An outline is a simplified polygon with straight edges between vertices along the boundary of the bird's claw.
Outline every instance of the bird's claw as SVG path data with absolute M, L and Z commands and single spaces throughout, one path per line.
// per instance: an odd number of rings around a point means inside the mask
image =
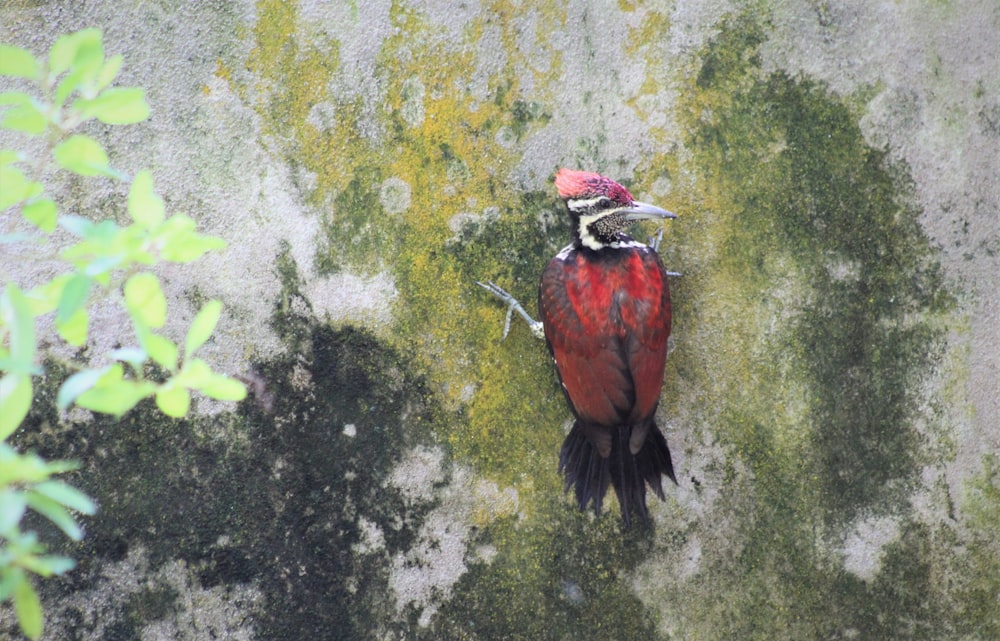
M 533 319 L 513 296 L 491 281 L 482 282 L 480 281 L 475 281 L 477 285 L 481 286 L 503 302 L 508 306 L 502 338 L 505 339 L 509 332 L 512 315 L 515 311 L 524 319 L 533 335 L 541 339 L 544 335 L 542 323 Z
M 663 230 L 661 227 L 657 232 L 655 236 L 648 236 L 648 242 L 653 251 L 658 252 L 659 246 L 662 240 Z M 668 277 L 680 277 L 684 275 L 679 272 L 669 271 L 665 272 Z
M 658 252 L 659 246 L 662 240 L 663 232 L 662 226 L 657 232 L 655 236 L 649 236 L 648 239 L 649 246 L 655 251 Z

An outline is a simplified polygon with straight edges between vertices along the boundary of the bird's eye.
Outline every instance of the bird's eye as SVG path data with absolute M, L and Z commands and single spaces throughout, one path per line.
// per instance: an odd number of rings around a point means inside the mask
M 597 209 L 604 209 L 609 207 L 612 203 L 610 199 L 602 196 L 596 202 L 594 206 Z

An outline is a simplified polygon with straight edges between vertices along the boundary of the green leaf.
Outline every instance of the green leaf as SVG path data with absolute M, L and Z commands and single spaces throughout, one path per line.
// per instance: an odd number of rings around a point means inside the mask
M 100 71 L 95 81 L 95 88 L 98 92 L 108 86 L 117 76 L 121 68 L 123 61 L 123 56 L 119 53 L 107 59 Z
M 136 347 L 125 347 L 116 349 L 108 354 L 109 357 L 116 360 L 125 362 L 130 364 L 136 372 L 140 371 L 148 356 L 143 349 Z
M 38 236 L 25 232 L 16 232 L 8 234 L 0 234 L 0 245 L 5 244 L 12 244 L 28 242 L 30 241 L 35 242 L 39 242 L 40 240 Z
M 221 375 L 215 374 L 209 382 L 200 387 L 200 391 L 207 396 L 220 400 L 227 401 L 241 401 L 246 397 L 247 393 L 245 385 L 237 380 Z
M 0 75 L 37 79 L 39 71 L 39 65 L 33 54 L 27 50 L 10 45 L 0 44 Z
M 68 273 L 64 273 L 43 284 L 32 289 L 26 295 L 29 305 L 31 314 L 36 317 L 49 313 L 55 310 L 61 297 L 63 289 L 68 281 L 72 278 L 73 274 Z
M 24 160 L 23 154 L 12 150 L 4 149 L 0 149 L 0 166 L 9 165 L 9 164 Z
M 195 317 L 187 333 L 185 344 L 185 361 L 200 347 L 208 340 L 215 328 L 220 317 L 222 306 L 220 301 L 214 300 L 205 304 Z
M 0 295 L 0 321 L 8 327 L 9 352 L 10 364 L 7 370 L 20 373 L 27 373 L 33 370 L 36 348 L 34 319 L 31 313 L 31 307 L 27 298 L 21 290 L 14 284 L 9 284 Z
M 91 228 L 87 236 L 87 240 L 95 241 L 99 245 L 98 249 L 105 250 L 114 244 L 118 240 L 118 236 L 121 230 L 115 221 L 108 219 L 100 221 Z
M 203 360 L 195 358 L 196 359 L 186 360 L 183 369 L 171 380 L 176 384 L 187 388 L 198 389 L 211 382 L 214 374 L 209 366 Z
M 116 255 L 106 256 L 92 260 L 84 267 L 84 274 L 97 280 L 103 284 L 107 283 L 107 274 L 121 265 L 125 262 L 127 257 L 121 254 L 114 254 Z
M 49 54 L 49 68 L 51 73 L 57 75 L 67 70 L 73 65 L 90 66 L 97 62 L 98 66 L 103 60 L 102 32 L 98 28 L 88 28 L 73 33 L 60 36 L 51 47 Z
M 94 98 L 77 100 L 74 106 L 85 118 L 96 118 L 106 124 L 119 125 L 132 124 L 143 121 L 149 116 L 150 110 L 145 98 L 145 91 L 141 88 L 110 88 Z
M 70 67 L 76 54 L 76 49 L 78 45 L 78 41 L 75 34 L 65 34 L 59 37 L 52 45 L 49 52 L 49 69 L 50 73 L 57 75 L 62 73 Z
M 220 238 L 195 234 L 193 234 L 182 243 L 173 243 L 161 251 L 161 257 L 165 260 L 172 262 L 184 263 L 196 260 L 209 251 L 226 248 L 226 242 Z
M 153 273 L 143 272 L 130 277 L 124 287 L 125 302 L 128 309 L 133 318 L 147 327 L 156 328 L 162 327 L 166 319 L 166 299 L 160 286 L 159 280 Z
M 67 378 L 60 387 L 57 397 L 57 406 L 58 410 L 63 411 L 67 409 L 80 394 L 94 387 L 101 378 L 108 373 L 110 365 L 103 368 L 86 369 L 76 373 Z
M 87 79 L 88 69 L 81 67 L 74 67 L 59 82 L 53 94 L 53 104 L 58 109 L 62 109 L 63 104 L 74 91 L 81 90 L 86 83 Z
M 15 91 L 6 91 L 4 92 L 0 92 L 0 106 L 9 105 L 18 105 L 28 103 L 32 100 L 31 96 L 23 92 Z
M 97 92 L 95 82 L 104 65 L 104 54 L 100 31 L 96 29 L 86 29 L 57 40 L 50 54 L 50 67 L 53 79 L 65 70 L 69 71 L 57 85 L 54 95 L 54 104 L 60 107 L 73 92 L 78 90 L 87 98 L 93 97 Z M 64 62 L 68 59 L 69 63 Z
M 123 367 L 119 362 L 110 366 L 107 371 L 92 388 L 82 393 L 76 400 L 77 405 L 93 411 L 112 415 L 119 417 L 134 407 L 137 403 L 155 392 L 156 386 L 152 383 L 144 381 L 123 380 Z
M 8 373 L 0 379 L 0 440 L 4 440 L 18 428 L 29 411 L 32 400 L 32 382 L 29 374 Z
M 87 515 L 93 515 L 96 511 L 96 505 L 92 499 L 77 489 L 62 481 L 53 480 L 40 483 L 34 486 L 33 490 L 38 493 L 49 498 L 66 507 Z
M 18 168 L 8 164 L 0 167 L 0 212 L 11 206 L 21 202 L 27 198 L 30 192 L 31 183 Z
M 164 246 L 169 245 L 177 239 L 182 239 L 186 238 L 196 230 L 196 224 L 194 220 L 188 216 L 183 214 L 176 214 L 165 221 L 156 231 L 156 238 Z
M 108 156 L 102 146 L 92 138 L 83 134 L 76 134 L 59 144 L 53 151 L 53 155 L 56 161 L 61 167 L 78 174 L 85 176 L 110 175 L 114 173 L 109 166 Z
M 19 453 L 4 442 L 0 441 L 0 488 L 13 482 L 22 483 L 31 483 L 47 480 L 51 475 L 65 472 L 79 468 L 77 463 L 67 461 L 56 461 L 46 462 L 36 455 L 30 453 L 26 454 Z
M 224 248 L 227 244 L 222 239 L 198 234 L 194 231 L 196 227 L 194 220 L 184 214 L 177 214 L 166 220 L 155 232 L 154 238 L 162 247 L 160 254 L 163 259 L 172 262 L 189 262 L 200 257 L 207 251 Z
M 24 580 L 25 574 L 20 568 L 7 568 L 2 572 L 0 572 L 0 604 L 10 599 L 17 584 Z
M 142 347 L 149 355 L 152 360 L 165 369 L 171 372 L 176 371 L 178 359 L 178 348 L 172 341 L 163 336 L 155 334 L 148 330 L 139 333 L 139 340 Z
M 45 517 L 65 533 L 67 537 L 74 541 L 79 541 L 83 534 L 82 528 L 78 525 L 67 509 L 54 500 L 29 489 L 25 494 L 29 506 L 34 510 Z
M 27 505 L 27 501 L 23 492 L 8 488 L 0 491 L 0 536 L 9 536 L 19 524 L 25 512 Z
M 152 175 L 148 170 L 142 170 L 135 176 L 130 189 L 128 203 L 128 210 L 130 215 L 135 222 L 145 227 L 153 227 L 159 225 L 164 220 L 164 201 L 154 191 Z
M 155 387 L 154 383 L 125 380 L 116 384 L 92 389 L 81 395 L 77 401 L 77 405 L 96 412 L 112 415 L 119 418 L 134 407 L 139 402 L 155 392 Z
M 56 323 L 65 323 L 70 320 L 77 311 L 82 308 L 87 301 L 92 284 L 92 279 L 83 274 L 76 273 L 70 278 L 63 288 L 57 308 Z
M 54 201 L 47 198 L 33 200 L 22 207 L 22 216 L 41 230 L 50 234 L 55 229 L 58 218 L 58 213 L 56 205 Z
M 33 242 L 39 242 L 40 240 L 38 236 L 25 232 L 15 232 L 8 234 L 0 234 L 0 245 L 7 244 L 14 244 L 32 241 Z
M 48 555 L 33 557 L 33 561 L 29 566 L 28 562 L 24 564 L 26 568 L 44 577 L 55 575 L 61 575 L 68 571 L 73 569 L 76 565 L 75 560 L 65 557 Z
M 43 629 L 43 616 L 39 597 L 29 582 L 25 577 L 14 589 L 14 602 L 15 614 L 24 635 L 33 641 L 40 637 Z
M 49 120 L 46 114 L 42 112 L 34 102 L 29 101 L 15 106 L 4 112 L 0 123 L 0 127 L 33 135 L 39 135 L 45 132 L 49 124 Z
M 56 325 L 57 332 L 67 343 L 75 347 L 82 347 L 85 343 L 87 339 L 89 328 L 89 314 L 85 308 L 81 308 L 76 310 L 70 318 L 64 321 L 57 320 Z
M 88 219 L 81 216 L 73 215 L 65 215 L 59 218 L 59 225 L 65 229 L 70 233 L 78 237 L 84 238 L 90 235 L 96 226 L 93 222 Z
M 50 568 L 51 572 L 55 575 L 62 575 L 76 567 L 76 561 L 72 558 L 57 556 L 47 556 L 45 559 Z
M 156 395 L 156 402 L 161 411 L 166 415 L 175 418 L 182 418 L 187 415 L 190 405 L 190 393 L 185 388 L 168 384 L 159 390 Z

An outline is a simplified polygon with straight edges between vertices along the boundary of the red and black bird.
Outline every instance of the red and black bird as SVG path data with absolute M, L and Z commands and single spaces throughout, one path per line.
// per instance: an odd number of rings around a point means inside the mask
M 522 315 L 536 335 L 544 337 L 557 368 L 560 381 L 575 421 L 560 451 L 560 470 L 565 476 L 567 489 L 573 487 L 580 510 L 591 504 L 599 514 L 609 484 L 615 490 L 626 526 L 636 517 L 647 520 L 646 484 L 663 500 L 662 475 L 676 482 L 668 446 L 654 419 L 663 382 L 671 320 L 671 305 L 666 271 L 655 249 L 626 236 L 625 229 L 636 220 L 674 218 L 674 213 L 636 201 L 621 184 L 595 173 L 563 169 L 556 173 L 555 184 L 568 209 L 573 225 L 573 241 L 551 260 L 542 274 L 539 291 L 540 321 L 533 321 L 513 297 L 492 283 L 480 283 Z

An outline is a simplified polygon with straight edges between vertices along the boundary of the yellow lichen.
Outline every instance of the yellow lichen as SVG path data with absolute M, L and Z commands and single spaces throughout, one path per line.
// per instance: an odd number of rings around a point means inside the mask
M 368 272 L 390 269 L 400 294 L 395 303 L 396 326 L 389 341 L 424 365 L 449 408 L 466 412 L 468 423 L 456 424 L 446 436 L 455 456 L 470 462 L 505 486 L 518 486 L 540 469 L 547 469 L 551 484 L 556 485 L 555 456 L 566 416 L 543 345 L 516 327 L 507 342 L 498 341 L 505 310 L 472 282 L 476 279 L 504 279 L 511 269 L 494 251 L 458 256 L 447 245 L 456 232 L 448 225 L 459 214 L 481 215 L 490 208 L 533 224 L 534 214 L 510 209 L 519 197 L 504 180 L 517 157 L 497 140 L 504 126 L 522 133 L 531 122 L 518 122 L 521 97 L 516 66 L 529 67 L 517 47 L 516 11 L 501 1 L 466 26 L 461 46 L 444 36 L 443 27 L 433 25 L 414 9 L 395 4 L 389 15 L 396 33 L 383 41 L 376 62 L 376 73 L 385 84 L 385 100 L 377 115 L 378 141 L 360 134 L 366 115 L 360 102 L 342 103 L 328 91 L 338 72 L 338 57 L 295 38 L 297 11 L 294 5 L 266 0 L 258 3 L 257 44 L 247 63 L 259 81 L 252 94 L 265 97 L 257 104 L 268 131 L 293 161 L 314 176 L 315 186 L 306 194 L 323 218 L 326 240 L 319 249 L 319 268 Z M 502 71 L 486 78 L 487 100 L 469 91 L 477 56 L 475 44 L 486 28 L 499 28 L 506 58 Z M 408 187 L 409 200 L 392 216 L 384 212 L 379 190 L 389 181 Z M 317 127 L 314 110 L 331 103 L 325 126 Z M 564 20 L 560 10 L 540 9 L 543 20 Z M 541 402 L 538 389 L 552 389 Z M 539 46 L 548 46 L 543 34 L 537 34 Z M 538 256 L 538 272 L 549 257 Z

